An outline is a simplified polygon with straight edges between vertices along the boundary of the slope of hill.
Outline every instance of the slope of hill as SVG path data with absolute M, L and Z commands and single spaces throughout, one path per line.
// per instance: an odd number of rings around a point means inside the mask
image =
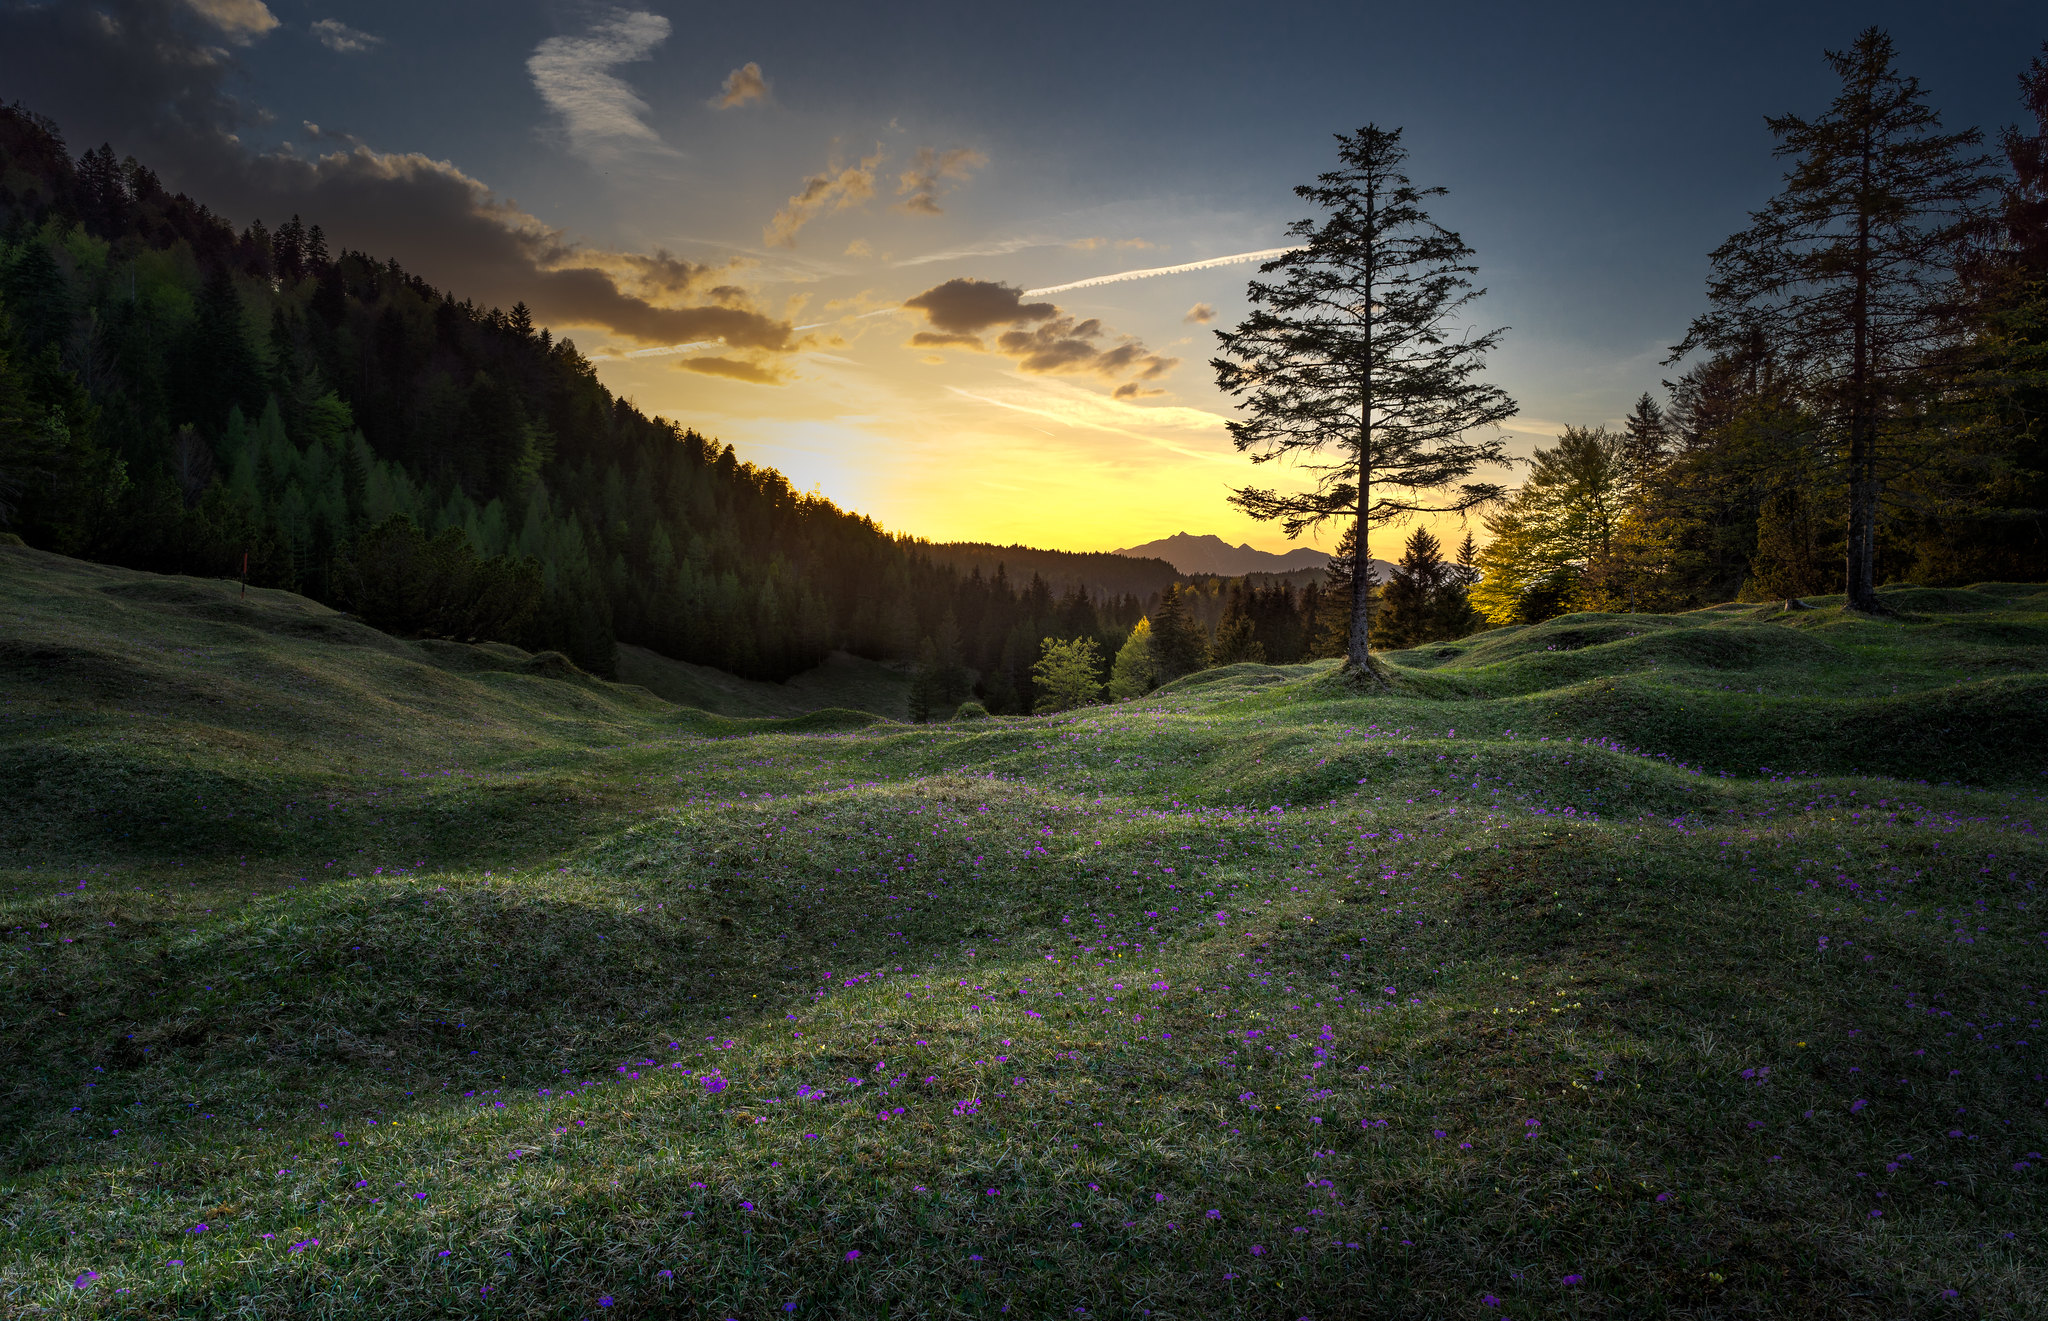
M 1393 688 L 1361 697 L 1321 665 L 1208 670 L 1148 700 L 1049 717 L 912 728 L 830 711 L 771 721 L 706 716 L 514 649 L 396 642 L 292 595 L 0 552 L 0 1199 L 0 1275 L 23 1314 L 396 1316 L 938 1313 L 1461 1316 L 1485 1293 L 1505 1315 L 1919 1315 L 1959 1288 L 1974 1316 L 2042 1313 L 2039 977 L 2039 822 L 2048 718 L 2048 589 L 1887 592 L 1894 621 L 1740 608 L 1670 617 L 1574 617 L 1390 659 Z
M 743 679 L 713 668 L 677 661 L 643 648 L 626 645 L 619 649 L 617 680 L 641 687 L 670 702 L 722 715 L 784 717 L 837 707 L 862 711 L 890 719 L 907 721 L 912 674 L 910 667 L 873 661 L 842 652 L 832 653 L 822 664 L 780 683 Z

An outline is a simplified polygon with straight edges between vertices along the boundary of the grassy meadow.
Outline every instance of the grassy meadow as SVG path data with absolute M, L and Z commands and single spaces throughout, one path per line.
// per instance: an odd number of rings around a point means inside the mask
M 1324 665 L 1212 669 L 1140 701 L 1052 716 L 913 726 L 830 704 L 831 675 L 796 693 L 725 692 L 716 676 L 641 670 L 732 703 L 718 715 L 506 647 L 396 641 L 298 597 L 0 549 L 0 1316 L 267 1317 L 2036 1317 L 2048 1315 L 2048 1219 L 2047 852 L 2036 831 L 2048 785 L 2048 586 L 1888 590 L 1889 619 L 1736 605 L 1679 616 L 1575 616 L 1388 657 L 1392 687 L 1361 696 Z M 883 702 L 898 678 L 846 663 L 845 690 Z

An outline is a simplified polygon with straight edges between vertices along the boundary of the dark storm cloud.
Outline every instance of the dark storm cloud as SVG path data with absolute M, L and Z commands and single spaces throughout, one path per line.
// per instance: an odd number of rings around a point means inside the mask
M 906 300 L 904 306 L 923 312 L 931 325 L 940 331 L 956 335 L 974 335 L 991 327 L 1039 321 L 1058 315 L 1058 307 L 1049 303 L 1022 303 L 1020 290 L 1011 286 L 968 278 L 955 278 Z
M 773 353 L 791 348 L 789 323 L 749 309 L 723 285 L 715 293 L 699 288 L 724 272 L 662 254 L 615 253 L 584 247 L 502 199 L 452 164 L 414 153 L 378 152 L 362 145 L 309 158 L 289 148 L 270 154 L 252 153 L 239 134 L 267 118 L 234 92 L 240 72 L 207 18 L 173 0 L 109 0 L 103 8 L 66 4 L 0 8 L 0 80 L 30 108 L 53 117 L 78 145 L 107 140 L 156 169 L 170 188 L 187 192 L 240 224 L 261 216 L 275 223 L 295 213 L 323 226 L 331 244 L 395 258 L 436 284 L 487 306 L 526 301 L 542 322 L 594 325 L 648 344 L 719 338 L 737 347 Z M 712 304 L 675 306 L 674 301 L 707 295 Z

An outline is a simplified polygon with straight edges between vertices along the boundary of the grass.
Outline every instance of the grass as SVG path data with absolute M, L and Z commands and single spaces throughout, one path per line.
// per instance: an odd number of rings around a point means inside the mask
M 128 573 L 0 547 L 0 1241 L 0 1310 L 20 1316 L 1096 1316 L 2031 1316 L 2045 1313 L 2042 843 L 2046 594 L 2025 585 L 1897 595 L 1890 620 L 1722 609 L 1675 617 L 1575 617 L 1390 657 L 1391 691 L 1358 697 L 1316 667 L 1232 666 L 1139 702 L 1049 717 L 913 727 L 854 713 L 695 712 L 512 650 L 396 643 L 291 596 Z

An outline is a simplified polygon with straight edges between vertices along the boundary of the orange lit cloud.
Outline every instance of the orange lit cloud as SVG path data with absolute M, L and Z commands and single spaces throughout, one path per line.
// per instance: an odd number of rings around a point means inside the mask
M 803 188 L 792 196 L 764 229 L 764 241 L 770 246 L 793 246 L 798 232 L 814 218 L 829 211 L 843 210 L 870 199 L 874 195 L 875 170 L 883 157 L 879 149 L 853 166 L 831 166 L 824 172 L 807 177 Z
M 940 153 L 929 147 L 920 147 L 913 163 L 900 174 L 897 191 L 902 200 L 897 209 L 914 214 L 937 215 L 943 213 L 936 200 L 948 182 L 964 182 L 974 170 L 986 165 L 988 160 L 984 153 L 968 148 L 955 148 Z
M 756 363 L 740 359 L 714 356 L 687 359 L 676 364 L 680 369 L 752 384 L 773 385 L 783 384 L 789 379 L 786 374 Z
M 723 81 L 720 94 L 711 100 L 710 105 L 717 109 L 731 109 L 767 99 L 770 90 L 758 63 L 750 61 L 744 65 L 731 71 Z

